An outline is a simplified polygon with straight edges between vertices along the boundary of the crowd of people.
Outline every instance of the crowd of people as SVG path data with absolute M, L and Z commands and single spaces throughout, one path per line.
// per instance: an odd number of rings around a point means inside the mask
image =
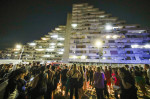
M 97 99 L 108 99 L 112 97 L 115 97 L 115 99 L 138 99 L 137 93 L 138 89 L 142 91 L 143 96 L 147 96 L 148 92 L 146 88 L 150 86 L 150 66 L 147 64 L 144 65 L 144 67 L 139 66 L 135 66 L 131 67 L 128 64 L 123 67 L 99 66 L 82 66 L 75 64 L 68 66 L 66 64 L 60 65 L 55 65 L 53 66 L 49 64 L 47 65 L 42 65 L 39 63 L 33 63 L 35 64 L 23 65 L 19 65 L 15 67 L 15 70 L 13 65 L 5 66 L 7 65 L 1 65 L 0 68 L 0 76 L 2 77 L 7 73 L 9 73 L 8 78 L 8 83 L 5 89 L 4 96 L 3 94 L 3 99 L 60 99 L 73 99 L 74 95 L 76 99 L 82 99 L 82 97 L 86 95 L 86 90 L 91 89 L 95 90 Z

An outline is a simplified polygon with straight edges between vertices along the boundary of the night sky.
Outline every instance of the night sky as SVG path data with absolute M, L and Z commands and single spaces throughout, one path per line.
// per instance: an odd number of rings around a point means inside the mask
M 107 13 L 111 13 L 114 17 L 119 17 L 119 19 L 124 20 L 129 24 L 140 24 L 145 27 L 146 26 L 150 27 L 150 6 L 149 0 L 1 0 L 0 5 L 0 49 L 9 48 L 7 47 L 12 47 L 17 43 L 26 44 L 24 43 L 30 42 L 37 39 L 40 39 L 40 37 L 46 34 L 59 25 L 64 25 L 66 24 L 67 14 L 69 12 L 71 12 L 73 3 L 89 3 L 89 4 L 106 11 Z

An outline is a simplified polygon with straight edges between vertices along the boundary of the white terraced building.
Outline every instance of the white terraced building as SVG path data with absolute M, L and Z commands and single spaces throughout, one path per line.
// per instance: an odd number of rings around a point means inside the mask
M 48 61 L 52 62 L 55 61 L 69 63 L 77 62 L 77 63 L 81 62 L 82 63 L 107 63 L 111 64 L 113 63 L 117 64 L 122 63 L 129 64 L 127 63 L 136 64 L 145 64 L 145 63 L 149 64 L 150 62 L 150 34 L 148 30 L 148 29 L 143 28 L 136 24 L 126 24 L 124 20 L 120 20 L 116 17 L 112 17 L 112 15 L 111 14 L 107 14 L 106 12 L 87 4 L 88 3 L 84 3 L 82 4 L 74 4 L 72 9 L 72 13 L 69 13 L 67 17 L 67 22 L 66 26 L 60 26 L 54 30 L 43 37 L 39 40 L 35 40 L 32 42 L 28 43 L 25 45 L 20 49 L 13 49 L 13 52 L 12 52 L 8 54 L 12 56 L 10 58 L 18 59 L 22 59 L 24 61 L 44 61 L 48 62 Z M 2 57 L 6 59 L 8 52 Z
M 56 28 L 54 29 L 56 30 L 53 30 L 43 37 L 42 36 L 40 40 L 35 40 L 32 42 L 30 42 L 24 45 L 21 46 L 17 45 L 19 46 L 15 48 L 11 48 L 8 50 L 6 49 L 4 53 L 7 53 L 2 57 L 9 59 L 17 59 L 27 62 L 39 61 L 42 62 L 52 62 L 57 61 L 61 62 L 62 60 L 62 58 L 64 50 L 64 44 L 66 32 L 66 27 L 64 26 L 60 26 Z
M 117 17 L 112 17 L 111 14 L 108 14 L 103 11 L 99 10 L 99 9 L 89 5 L 87 3 L 83 4 L 74 4 L 73 6 L 72 13 L 72 17 L 69 19 L 71 20 L 70 39 L 69 60 L 67 61 L 72 62 L 83 62 L 90 63 L 94 62 L 99 63 L 139 63 L 150 63 L 150 34 L 146 29 L 142 28 L 138 25 L 135 24 L 131 25 L 125 24 L 125 21 L 120 20 L 119 21 Z

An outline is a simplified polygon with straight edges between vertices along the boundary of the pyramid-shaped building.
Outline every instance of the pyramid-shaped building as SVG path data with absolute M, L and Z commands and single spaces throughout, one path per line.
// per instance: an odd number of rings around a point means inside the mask
M 67 24 L 64 26 L 59 26 L 50 32 L 39 40 L 35 40 L 25 45 L 20 49 L 14 48 L 16 49 L 9 49 L 4 51 L 2 57 L 4 58 L 19 59 L 30 62 L 35 61 L 53 62 L 55 61 L 67 63 L 99 63 L 108 64 L 106 63 L 113 64 L 111 63 L 117 64 L 121 63 L 122 64 L 129 64 L 127 63 L 136 64 L 150 64 L 150 34 L 148 29 L 140 27 L 140 25 L 136 24 L 126 24 L 124 20 L 120 20 L 116 17 L 111 16 L 111 14 L 108 14 L 101 10 L 85 3 L 81 4 L 74 4 L 72 9 L 72 13 L 67 14 Z

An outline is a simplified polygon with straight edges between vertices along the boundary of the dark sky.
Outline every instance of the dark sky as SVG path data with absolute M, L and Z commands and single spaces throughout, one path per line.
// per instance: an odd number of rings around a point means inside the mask
M 150 27 L 150 6 L 149 0 L 1 0 L 0 5 L 0 49 L 3 49 L 9 47 L 13 47 L 16 43 L 20 43 L 25 44 L 26 42 L 30 42 L 36 39 L 38 39 L 42 36 L 46 34 L 59 25 L 65 25 L 66 23 L 66 19 L 68 11 L 69 12 L 71 12 L 72 4 L 75 3 L 82 3 L 84 2 L 99 8 L 106 11 L 107 13 L 111 13 L 113 16 L 118 17 L 122 20 L 126 20 L 128 24 L 141 24 L 141 26 L 146 26 Z

